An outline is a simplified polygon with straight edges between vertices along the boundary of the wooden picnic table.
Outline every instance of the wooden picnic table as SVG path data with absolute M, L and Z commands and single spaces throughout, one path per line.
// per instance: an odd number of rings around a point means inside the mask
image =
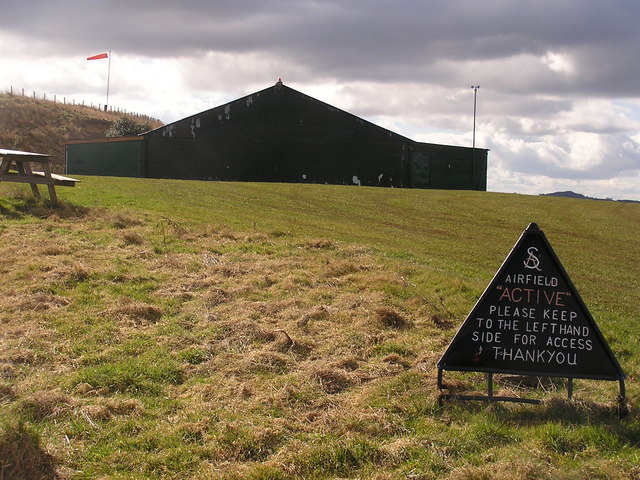
M 51 156 L 37 153 L 0 149 L 0 181 L 4 181 L 30 184 L 33 193 L 36 198 L 41 198 L 37 185 L 46 185 L 48 188 L 50 199 L 53 204 L 58 204 L 57 197 L 55 190 L 55 186 L 74 186 L 79 180 L 57 174 L 51 173 L 49 164 Z M 39 164 L 42 171 L 33 171 L 30 163 Z

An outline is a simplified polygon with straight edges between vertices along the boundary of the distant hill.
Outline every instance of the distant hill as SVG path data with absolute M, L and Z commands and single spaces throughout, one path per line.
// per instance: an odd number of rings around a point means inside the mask
M 122 113 L 106 112 L 85 106 L 56 103 L 51 101 L 4 93 L 0 95 L 0 148 L 28 151 L 47 154 L 53 156 L 53 171 L 62 172 L 64 167 L 64 141 L 71 140 L 105 137 L 106 132 L 114 121 L 121 117 Z M 162 122 L 146 117 L 134 117 L 137 121 L 149 123 L 152 128 L 160 127 Z
M 632 200 L 614 200 L 610 198 L 606 198 L 604 199 L 585 196 L 585 195 L 571 191 L 560 191 L 562 192 L 557 192 L 545 194 L 540 194 L 543 196 L 549 196 L 569 198 L 582 199 L 596 200 L 607 201 L 616 201 L 630 203 L 640 203 L 640 201 Z

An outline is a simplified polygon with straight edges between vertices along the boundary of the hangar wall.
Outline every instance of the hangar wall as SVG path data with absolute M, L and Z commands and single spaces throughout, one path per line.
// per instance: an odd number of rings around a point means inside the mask
M 138 149 L 130 149 L 126 142 L 119 146 L 85 145 L 84 150 L 75 145 L 69 145 L 69 173 L 100 174 L 206 180 L 316 183 L 396 187 L 486 190 L 487 150 L 417 142 L 308 96 L 279 82 L 274 86 L 143 134 Z

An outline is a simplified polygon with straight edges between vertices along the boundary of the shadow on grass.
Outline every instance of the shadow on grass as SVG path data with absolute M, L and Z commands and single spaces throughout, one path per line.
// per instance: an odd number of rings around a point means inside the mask
M 571 400 L 564 398 L 554 397 L 544 401 L 542 405 L 529 409 L 524 408 L 517 411 L 511 411 L 510 415 L 513 421 L 525 424 L 533 424 L 549 422 L 571 425 L 597 424 L 614 422 L 623 424 L 637 422 L 637 415 L 631 415 L 621 419 L 615 402 L 605 404 L 587 400 Z
M 6 425 L 4 429 L 0 430 L 0 476 L 2 480 L 25 479 L 55 480 L 59 478 L 55 470 L 55 462 L 53 457 L 41 447 L 39 436 L 21 422 L 19 423 Z
M 80 218 L 86 216 L 91 209 L 68 202 L 59 201 L 57 204 L 53 204 L 50 200 L 43 197 L 39 199 L 21 190 L 15 190 L 5 195 L 7 196 L 0 196 L 0 216 L 18 220 L 30 216 L 44 219 L 54 217 L 67 219 L 76 218 Z
M 543 401 L 541 405 L 525 405 L 497 402 L 488 404 L 484 402 L 474 401 L 453 402 L 448 403 L 445 408 L 453 409 L 459 415 L 469 416 L 486 415 L 501 424 L 517 428 L 528 427 L 539 428 L 552 435 L 556 429 L 559 436 L 584 436 L 581 442 L 589 441 L 600 449 L 610 444 L 618 448 L 624 445 L 635 448 L 640 447 L 640 417 L 636 409 L 632 408 L 631 413 L 621 418 L 617 406 L 614 402 L 605 404 L 587 400 L 571 400 L 557 397 L 553 397 Z

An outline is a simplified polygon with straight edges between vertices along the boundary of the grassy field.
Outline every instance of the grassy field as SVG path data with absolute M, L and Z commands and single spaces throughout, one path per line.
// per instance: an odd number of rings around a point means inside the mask
M 0 435 L 0 478 L 325 479 L 591 479 L 640 479 L 640 451 L 638 314 L 640 310 L 640 205 L 477 192 L 401 190 L 315 185 L 256 184 L 85 177 L 77 187 L 57 190 L 65 205 L 56 209 L 32 202 L 27 189 L 0 183 Z M 616 413 L 617 383 L 576 380 L 573 402 L 567 401 L 564 382 L 554 381 L 523 388 L 498 377 L 497 393 L 542 398 L 542 405 L 449 403 L 439 406 L 435 363 L 528 222 L 536 222 L 543 229 L 628 376 L 627 393 L 631 413 L 621 420 Z M 483 375 L 447 373 L 450 385 L 462 389 L 483 389 Z

